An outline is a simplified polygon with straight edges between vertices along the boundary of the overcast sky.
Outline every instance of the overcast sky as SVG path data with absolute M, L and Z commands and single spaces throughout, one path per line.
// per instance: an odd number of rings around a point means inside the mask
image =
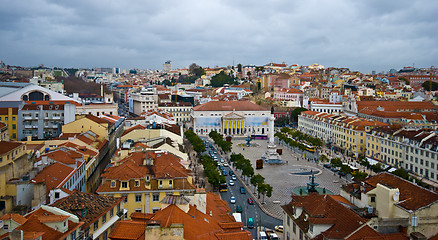
M 329 67 L 344 67 L 365 72 L 399 69 L 404 66 L 427 67 L 438 66 L 438 1 L 430 0 L 280 0 L 257 1 L 225 0 L 188 1 L 184 0 L 167 1 L 129 0 L 106 1 L 100 0 L 52 0 L 0 0 L 0 59 L 10 65 L 33 66 L 39 65 L 66 67 L 109 67 L 162 69 L 162 64 L 167 60 L 172 60 L 174 68 L 189 66 L 193 62 L 204 67 L 225 66 L 240 63 L 244 65 L 263 65 L 270 62 L 305 65 L 316 63 Z

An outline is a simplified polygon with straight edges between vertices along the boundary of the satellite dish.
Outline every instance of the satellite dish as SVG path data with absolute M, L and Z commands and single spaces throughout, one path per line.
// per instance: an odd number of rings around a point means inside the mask
M 397 202 L 399 201 L 399 192 L 398 191 L 394 193 L 393 198 L 394 201 Z

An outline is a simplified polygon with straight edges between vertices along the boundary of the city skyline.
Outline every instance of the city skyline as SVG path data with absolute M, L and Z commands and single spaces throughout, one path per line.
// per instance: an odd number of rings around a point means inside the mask
M 44 1 L 19 2 L 5 1 L 0 12 L 0 59 L 11 65 L 34 66 L 40 65 L 70 67 L 111 67 L 153 69 L 161 69 L 164 61 L 172 60 L 174 68 L 188 67 L 193 62 L 204 67 L 224 66 L 242 64 L 264 65 L 270 62 L 306 65 L 316 63 L 329 67 L 345 67 L 367 73 L 384 71 L 410 66 L 428 67 L 437 65 L 438 41 L 436 30 L 438 22 L 434 14 L 438 8 L 438 3 L 426 1 L 384 1 L 368 1 L 364 3 L 339 0 L 329 2 L 307 1 L 277 1 L 273 3 L 255 2 L 249 5 L 242 1 L 218 1 L 197 3 L 193 1 L 143 2 L 126 1 L 94 2 L 78 1 L 63 3 Z

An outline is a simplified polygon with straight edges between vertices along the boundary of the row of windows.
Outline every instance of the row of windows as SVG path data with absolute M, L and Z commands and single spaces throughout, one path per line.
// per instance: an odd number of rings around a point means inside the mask
M 4 118 L 4 121 L 9 121 L 9 117 L 4 117 L 3 120 L 1 116 L 0 119 L 0 121 L 3 121 Z M 14 115 L 12 118 L 12 121 L 16 121 L 16 117 Z

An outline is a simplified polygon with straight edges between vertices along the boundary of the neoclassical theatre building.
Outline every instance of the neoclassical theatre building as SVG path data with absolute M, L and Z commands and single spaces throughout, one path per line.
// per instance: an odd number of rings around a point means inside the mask
M 199 135 L 207 135 L 212 131 L 216 131 L 227 136 L 229 135 L 234 136 L 246 136 L 255 134 L 258 135 L 268 135 L 268 120 L 271 116 L 271 111 L 263 107 L 248 101 L 212 101 L 193 107 L 191 115 L 193 131 Z

